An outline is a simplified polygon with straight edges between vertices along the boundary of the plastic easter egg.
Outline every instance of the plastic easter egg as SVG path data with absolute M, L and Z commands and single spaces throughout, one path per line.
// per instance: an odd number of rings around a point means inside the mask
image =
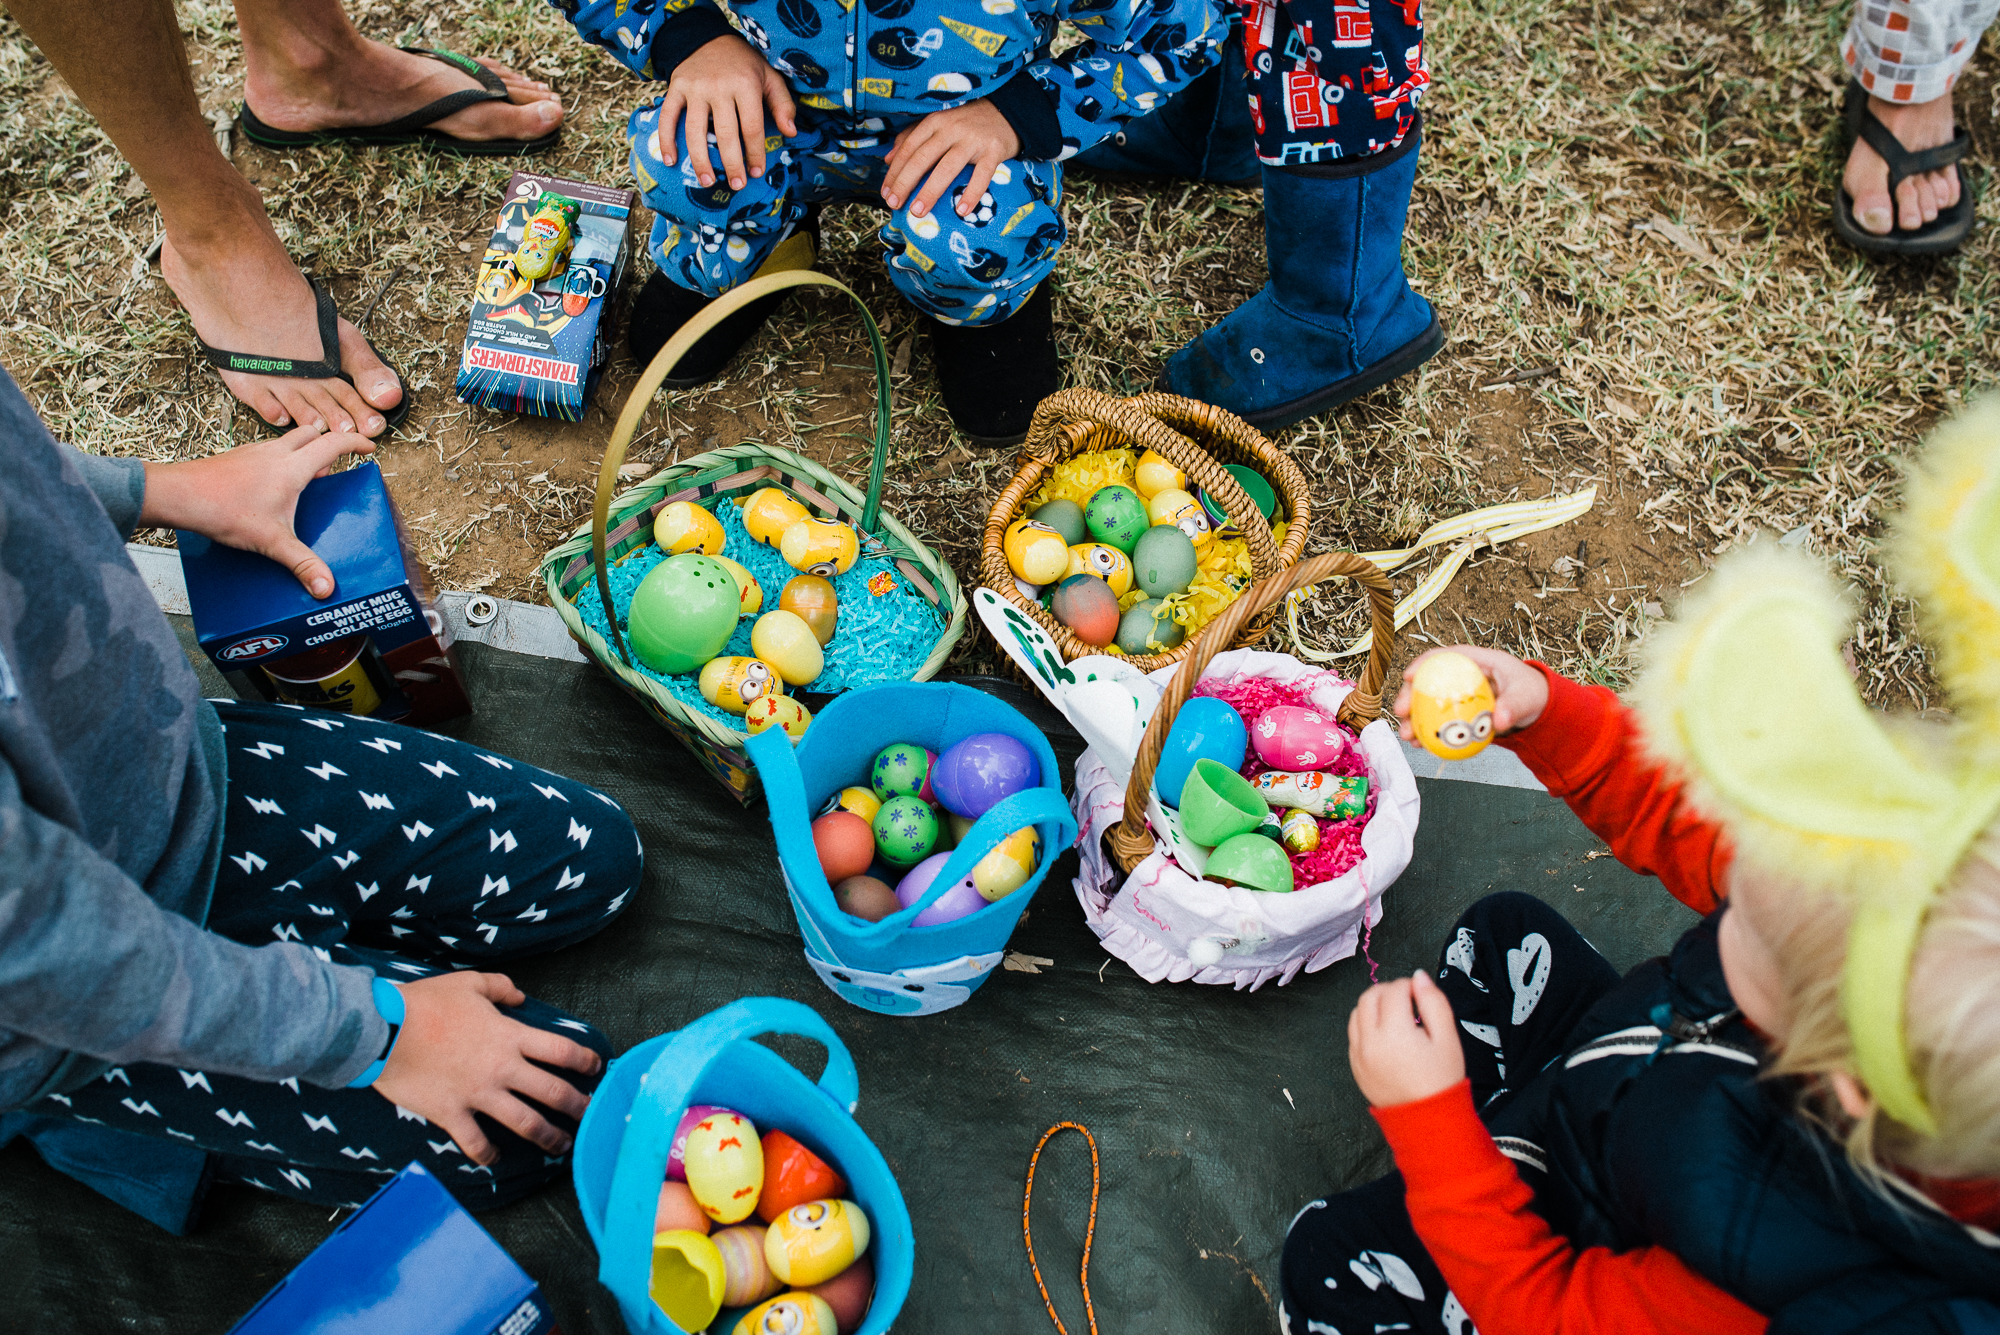
M 819 816 L 812 822 L 811 831 L 820 864 L 830 884 L 864 874 L 875 858 L 875 842 L 871 824 L 851 811 L 839 810 Z
M 688 1186 L 704 1213 L 717 1223 L 732 1224 L 747 1218 L 754 1210 L 763 1180 L 763 1155 L 755 1126 L 746 1118 L 732 1111 L 718 1111 L 703 1119 L 688 1132 L 684 1152 Z
M 988 901 L 979 894 L 971 879 L 967 877 L 950 888 L 912 921 L 914 926 L 930 926 L 957 920 L 983 908 Z M 949 853 L 937 851 L 906 874 L 895 889 L 901 908 L 912 907 L 928 892 L 949 858 Z
M 688 1330 L 703 1331 L 722 1309 L 726 1283 L 722 1257 L 706 1233 L 689 1230 L 672 1230 L 655 1233 L 649 1291 L 655 1303 L 676 1325 Z
M 722 552 L 726 541 L 726 534 L 721 524 L 709 511 L 688 501 L 675 501 L 661 508 L 654 522 L 654 537 L 659 546 L 672 553 L 697 552 L 713 556 Z
M 702 1105 L 696 1104 L 686 1109 L 679 1120 L 670 1149 L 667 1167 L 667 1180 L 684 1183 L 686 1179 L 684 1160 L 685 1143 L 688 1133 L 705 1118 L 715 1113 L 730 1111 L 715 1105 Z
M 990 732 L 970 735 L 957 742 L 940 755 L 932 772 L 932 786 L 939 803 L 949 812 L 975 819 L 1000 801 L 1039 782 L 1039 764 L 1026 745 L 1006 733 Z
M 784 681 L 774 665 L 754 657 L 726 656 L 712 659 L 702 666 L 698 682 L 703 697 L 711 704 L 730 713 L 744 715 L 751 704 L 764 696 L 784 694 Z
M 853 875 L 832 885 L 837 905 L 843 911 L 864 921 L 877 922 L 899 910 L 902 906 L 894 891 L 886 882 L 869 875 Z
M 772 1222 L 765 1241 L 766 1259 L 774 1273 L 787 1285 L 806 1286 L 821 1283 L 837 1275 L 867 1250 L 871 1236 L 870 1221 L 857 1203 L 842 1199 L 820 1199 L 792 1207 Z
M 1205 878 L 1271 893 L 1291 893 L 1295 888 L 1295 876 L 1289 858 L 1281 845 L 1256 833 L 1244 833 L 1232 837 L 1213 849 L 1205 871 Z
M 931 777 L 936 755 L 912 743 L 893 743 L 877 753 L 870 770 L 871 785 L 877 796 L 884 801 L 896 795 L 916 796 L 927 802 L 933 800 Z
M 1129 654 L 1140 655 L 1167 652 L 1177 647 L 1185 637 L 1185 628 L 1166 614 L 1165 604 L 1159 598 L 1151 598 L 1130 607 L 1122 614 L 1116 640 L 1118 647 Z
M 1493 737 L 1494 694 L 1484 673 L 1470 658 L 1452 651 L 1438 651 L 1425 656 L 1412 676 L 1411 721 L 1419 743 L 1438 757 L 1451 760 L 1466 759 L 1484 749 Z
M 788 582 L 780 592 L 778 608 L 800 617 L 811 630 L 822 647 L 831 641 L 836 631 L 838 615 L 838 599 L 831 583 L 820 575 L 798 575 Z
M 1180 529 L 1191 541 L 1198 552 L 1203 551 L 1214 536 L 1213 526 L 1205 510 L 1195 498 L 1184 491 L 1174 490 L 1157 495 L 1149 504 L 1149 516 L 1155 526 L 1171 525 Z
M 842 1176 L 798 1140 L 781 1131 L 772 1131 L 762 1138 L 765 1159 L 764 1186 L 758 1205 L 758 1216 L 769 1224 L 795 1206 L 818 1200 L 837 1198 L 846 1193 L 847 1185 Z
M 1149 525 L 1144 504 L 1138 493 L 1120 484 L 1101 488 L 1090 497 L 1084 508 L 1087 529 L 1094 539 L 1128 554 L 1138 538 Z
M 1187 485 L 1184 471 L 1156 451 L 1148 449 L 1141 456 L 1136 466 L 1134 484 L 1140 496 L 1149 500 L 1164 491 L 1182 489 Z
M 1198 560 L 1194 544 L 1178 527 L 1162 525 L 1149 528 L 1142 534 L 1133 548 L 1132 561 L 1134 580 L 1149 598 L 1166 598 L 1185 591 L 1198 573 Z
M 931 854 L 937 835 L 937 820 L 930 805 L 918 797 L 898 794 L 885 801 L 873 823 L 873 833 L 878 853 L 887 864 L 899 868 L 913 866 Z
M 1069 547 L 1061 532 L 1052 526 L 1033 519 L 1019 519 L 1009 526 L 1004 533 L 1002 548 L 1009 567 L 1018 578 L 1034 584 L 1047 584 L 1061 577 L 1068 565 Z
M 752 628 L 751 644 L 757 658 L 775 667 L 788 686 L 804 686 L 816 679 L 824 669 L 824 656 L 821 644 L 807 623 L 800 616 L 785 610 L 777 610 L 760 616 Z
M 1251 740 L 1260 760 L 1273 769 L 1292 772 L 1321 769 L 1335 762 L 1348 749 L 1349 741 L 1334 720 L 1312 709 L 1291 705 L 1278 705 L 1265 710 L 1250 729 Z
M 751 1310 L 735 1325 L 731 1335 L 837 1335 L 839 1327 L 833 1310 L 824 1299 L 810 1293 L 790 1292 L 781 1295 Z
M 1034 511 L 1031 518 L 1054 529 L 1062 535 L 1066 547 L 1086 541 L 1088 534 L 1083 508 L 1073 500 L 1060 499 L 1046 503 Z
M 829 800 L 822 809 L 820 814 L 842 809 L 850 811 L 871 823 L 881 804 L 881 799 L 867 786 L 850 786 L 842 789 Z
M 1116 547 L 1101 543 L 1084 543 L 1070 548 L 1070 559 L 1066 571 L 1067 575 L 1090 574 L 1102 579 L 1109 587 L 1114 595 L 1121 598 L 1132 586 L 1132 565 L 1128 555 Z
M 655 1233 L 671 1231 L 694 1231 L 706 1235 L 710 1228 L 710 1222 L 699 1206 L 684 1181 L 667 1180 L 663 1183 L 656 1208 Z
M 806 507 L 778 487 L 765 487 L 753 493 L 743 505 L 741 515 L 746 529 L 754 540 L 768 547 L 777 548 L 784 532 L 792 523 L 809 516 Z
M 1033 827 L 1025 827 L 1009 836 L 976 864 L 971 875 L 973 886 L 983 899 L 990 902 L 999 900 L 1019 889 L 1032 875 L 1037 865 L 1040 852 L 1040 835 Z
M 718 655 L 734 632 L 741 594 L 733 577 L 722 564 L 704 555 L 689 553 L 669 557 L 648 573 L 634 592 L 628 614 L 629 637 L 634 654 L 653 671 L 669 675 L 693 671 Z
M 782 556 L 795 570 L 824 577 L 847 573 L 858 557 L 858 538 L 854 529 L 843 523 L 809 516 L 795 521 L 784 530 L 779 545 Z
M 812 720 L 811 712 L 795 698 L 783 695 L 766 695 L 754 700 L 747 706 L 744 717 L 747 732 L 754 735 L 772 726 L 779 727 L 795 742 L 803 738 Z
M 1224 701 L 1196 695 L 1186 701 L 1176 715 L 1166 738 L 1154 776 L 1155 788 L 1165 805 L 1177 806 L 1188 777 L 1198 760 L 1211 759 L 1231 770 L 1241 770 L 1248 747 L 1247 729 L 1241 716 Z
M 1230 464 L 1224 466 L 1226 472 L 1230 473 L 1251 502 L 1268 521 L 1276 512 L 1276 493 L 1264 477 L 1245 465 Z M 1241 531 L 1229 518 L 1220 502 L 1203 490 L 1197 493 L 1197 497 L 1218 536 L 1239 536 Z
M 841 1335 L 849 1335 L 860 1327 L 869 1307 L 875 1283 L 874 1267 L 870 1258 L 864 1255 L 831 1280 L 804 1290 L 824 1300 L 834 1313 Z
M 764 592 L 761 585 L 747 568 L 727 556 L 716 555 L 711 558 L 722 564 L 736 581 L 739 591 L 739 615 L 755 614 L 762 607 Z
M 1023 598 L 1032 603 L 1042 603 L 1046 586 L 1033 584 L 1016 577 L 1014 581 L 1017 590 Z
M 940 847 L 944 847 L 948 839 L 950 847 L 955 847 L 968 836 L 975 822 L 973 818 L 960 815 L 946 810 L 941 821 Z
M 722 1302 L 725 1307 L 745 1307 L 761 1302 L 782 1290 L 785 1286 L 771 1271 L 763 1250 L 767 1228 L 752 1224 L 741 1224 L 717 1230 L 710 1238 L 719 1255 L 724 1271 Z
M 1093 646 L 1109 645 L 1115 640 L 1120 620 L 1117 596 L 1104 581 L 1090 575 L 1079 574 L 1068 577 L 1055 590 L 1051 605 L 1053 614 L 1081 640 Z

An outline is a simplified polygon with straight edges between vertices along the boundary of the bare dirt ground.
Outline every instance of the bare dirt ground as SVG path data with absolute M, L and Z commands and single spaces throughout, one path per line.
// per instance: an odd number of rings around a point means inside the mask
M 1896 463 L 1930 423 L 1988 380 L 1997 344 L 1993 229 L 1984 224 L 1960 257 L 1919 263 L 1869 262 L 1838 246 L 1827 226 L 1840 86 L 1837 15 L 1773 0 L 1449 0 L 1428 13 L 1436 83 L 1405 255 L 1415 284 L 1443 311 L 1451 342 L 1422 372 L 1280 438 L 1318 488 L 1313 550 L 1397 547 L 1435 520 L 1482 505 L 1598 487 L 1597 507 L 1583 519 L 1479 556 L 1403 640 L 1401 653 L 1468 637 L 1535 654 L 1588 679 L 1621 683 L 1647 630 L 1718 553 L 1762 530 L 1822 552 L 1858 585 L 1865 612 L 1853 647 L 1867 691 L 1882 703 L 1927 705 L 1931 679 L 1906 606 L 1885 589 L 1872 546 L 1895 494 Z M 233 137 L 232 159 L 260 188 L 290 245 L 403 372 L 418 402 L 410 424 L 379 457 L 442 585 L 540 600 L 537 560 L 583 521 L 610 424 L 636 375 L 621 342 L 589 415 L 575 425 L 468 408 L 450 390 L 478 255 L 512 164 L 431 158 L 413 151 L 324 149 L 277 155 Z M 142 186 L 31 45 L 0 20 L 0 200 L 13 242 L 0 251 L 0 355 L 58 434 L 90 450 L 166 459 L 226 448 L 264 430 L 200 363 L 188 323 L 143 254 L 159 222 Z M 1070 382 L 1123 393 L 1147 386 L 1166 354 L 1264 282 L 1259 192 L 1075 181 L 1066 206 L 1071 237 L 1054 282 Z M 632 473 L 746 438 L 784 445 L 861 477 L 870 373 L 858 322 L 823 295 L 796 298 L 716 385 L 653 405 L 632 454 Z M 889 506 L 971 578 L 982 519 L 1013 460 L 966 446 L 939 405 L 924 338 L 881 274 L 869 211 L 852 205 L 828 212 L 821 268 L 855 287 L 883 323 L 895 355 Z M 645 90 L 541 4 L 486 0 L 441 11 L 391 0 L 357 0 L 349 9 L 373 35 L 499 56 L 556 84 L 572 116 L 561 148 L 536 167 L 614 184 L 627 181 L 623 121 Z M 243 72 L 230 6 L 202 0 L 181 6 L 205 109 L 234 110 Z M 2000 88 L 1975 65 L 1957 98 L 1984 161 L 2000 120 Z M 1309 641 L 1332 644 L 1357 628 L 1348 597 L 1328 589 L 1305 622 Z M 992 661 L 976 632 L 960 651 L 966 667 Z M 1405 591 L 1429 568 L 1420 562 L 1396 576 Z

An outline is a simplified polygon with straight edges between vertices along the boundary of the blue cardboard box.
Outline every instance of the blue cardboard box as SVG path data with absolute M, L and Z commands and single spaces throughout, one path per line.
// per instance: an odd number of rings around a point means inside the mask
M 299 496 L 294 521 L 296 535 L 326 561 L 336 581 L 335 594 L 324 602 L 310 596 L 288 569 L 261 555 L 224 546 L 189 530 L 177 535 L 198 644 L 243 698 L 260 698 L 429 726 L 470 712 L 471 706 L 451 650 L 447 624 L 435 608 L 425 568 L 409 549 L 379 466 L 372 461 L 309 482 Z
M 537 1285 L 421 1165 L 413 1162 L 340 1226 L 231 1330 L 237 1335 L 560 1335 Z

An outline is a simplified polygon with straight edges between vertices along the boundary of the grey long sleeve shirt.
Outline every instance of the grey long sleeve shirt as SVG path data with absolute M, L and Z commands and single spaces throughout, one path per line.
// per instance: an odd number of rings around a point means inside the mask
M 115 1063 L 146 1061 L 270 1080 L 296 1077 L 327 1086 L 342 1086 L 371 1064 L 388 1033 L 372 1002 L 370 970 L 335 965 L 296 943 L 239 944 L 203 929 L 221 853 L 226 791 L 226 738 L 214 708 L 202 700 L 183 650 L 122 545 L 138 521 L 146 483 L 140 461 L 90 457 L 55 443 L 10 377 L 0 372 L 0 1111 L 80 1084 Z

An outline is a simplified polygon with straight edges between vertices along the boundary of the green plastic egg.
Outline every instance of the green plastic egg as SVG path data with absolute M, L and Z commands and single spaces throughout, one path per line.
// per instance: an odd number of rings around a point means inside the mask
M 1086 525 L 1092 537 L 1129 555 L 1140 536 L 1146 531 L 1150 524 L 1144 503 L 1135 491 L 1122 485 L 1112 485 L 1100 489 L 1090 497 L 1084 509 Z
M 1151 598 L 1165 598 L 1184 591 L 1191 585 L 1198 571 L 1198 560 L 1193 542 L 1177 525 L 1163 524 L 1148 528 L 1138 539 L 1131 553 L 1135 583 Z
M 1033 512 L 1031 518 L 1051 526 L 1060 533 L 1066 546 L 1072 546 L 1086 541 L 1087 527 L 1083 508 L 1071 500 L 1062 499 L 1049 502 Z
M 712 558 L 693 552 L 670 557 L 651 570 L 635 590 L 627 617 L 632 650 L 644 665 L 664 675 L 691 672 L 719 654 L 735 630 L 740 604 L 740 588 L 727 568 Z
M 938 826 L 935 813 L 929 804 L 912 795 L 900 795 L 891 798 L 881 806 L 872 824 L 877 850 L 884 861 L 898 868 L 913 866 L 931 854 L 938 839 Z
M 1141 602 L 1126 610 L 1121 618 L 1116 642 L 1119 648 L 1129 654 L 1140 655 L 1167 652 L 1178 646 L 1185 636 L 1185 629 L 1170 617 L 1162 615 L 1164 603 L 1156 598 Z

